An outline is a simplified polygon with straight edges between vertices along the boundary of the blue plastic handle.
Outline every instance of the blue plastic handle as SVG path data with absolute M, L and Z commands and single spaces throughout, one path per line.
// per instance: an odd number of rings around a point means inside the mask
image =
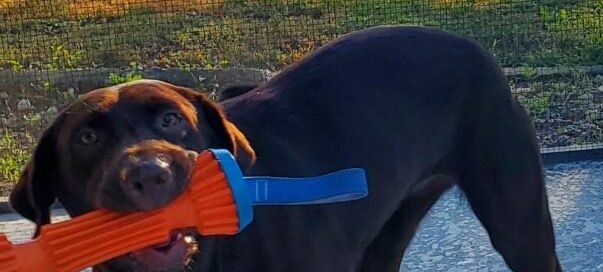
M 359 168 L 351 168 L 316 177 L 298 178 L 264 177 L 244 177 L 248 190 L 254 205 L 303 205 L 322 204 L 356 200 L 363 198 L 368 194 L 367 184 L 364 170 Z
M 253 205 L 309 205 L 333 203 L 360 199 L 368 196 L 368 189 L 365 171 L 359 168 L 350 168 L 320 176 L 299 178 L 273 177 L 244 177 L 235 159 L 228 150 L 220 149 L 210 149 L 214 156 L 219 162 L 231 189 L 237 207 L 239 219 L 239 230 L 241 230 L 253 220 Z

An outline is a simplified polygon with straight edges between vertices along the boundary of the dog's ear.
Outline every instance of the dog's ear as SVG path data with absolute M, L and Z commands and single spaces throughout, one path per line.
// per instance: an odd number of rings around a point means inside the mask
M 57 183 L 58 175 L 55 133 L 56 128 L 52 127 L 46 130 L 40 139 L 33 155 L 25 166 L 21 174 L 20 179 L 10 195 L 10 204 L 12 209 L 38 225 L 34 236 L 38 235 L 40 226 L 50 223 L 50 208 L 56 197 L 55 186 Z
M 255 161 L 255 153 L 249 142 L 243 133 L 232 123 L 228 121 L 223 111 L 218 104 L 211 100 L 203 94 L 184 87 L 172 86 L 172 88 L 185 97 L 196 107 L 199 117 L 199 122 L 204 122 L 199 126 L 199 130 L 205 126 L 209 127 L 211 135 L 205 135 L 209 138 L 211 146 L 227 149 L 238 159 L 242 160 L 249 165 Z
M 229 86 L 221 91 L 217 100 L 219 102 L 244 94 L 254 89 L 260 85 L 258 84 L 243 84 L 241 85 Z
M 208 125 L 216 135 L 215 140 L 218 140 L 217 145 L 226 148 L 231 151 L 234 156 L 238 158 L 245 158 L 251 165 L 255 160 L 255 152 L 245 136 L 235 125 L 227 120 L 223 112 L 219 107 L 220 106 L 204 96 L 201 109 L 202 108 Z M 240 156 L 242 151 L 247 156 L 245 157 Z

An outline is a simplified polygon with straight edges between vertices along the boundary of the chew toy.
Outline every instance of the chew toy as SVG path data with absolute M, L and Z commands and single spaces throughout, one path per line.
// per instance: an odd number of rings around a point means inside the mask
M 253 205 L 296 205 L 329 203 L 359 199 L 367 195 L 366 179 L 362 169 L 348 169 L 320 177 L 306 178 L 243 177 L 239 168 L 231 154 L 224 150 L 208 150 L 198 156 L 188 189 L 167 206 L 153 211 L 124 214 L 103 210 L 98 210 L 58 223 L 42 226 L 40 235 L 32 241 L 20 244 L 12 244 L 0 233 L 0 272 L 48 271 L 53 272 L 67 272 L 78 271 L 132 251 L 163 243 L 168 239 L 171 230 L 194 227 L 202 236 L 215 235 L 234 235 L 247 226 L 253 219 Z

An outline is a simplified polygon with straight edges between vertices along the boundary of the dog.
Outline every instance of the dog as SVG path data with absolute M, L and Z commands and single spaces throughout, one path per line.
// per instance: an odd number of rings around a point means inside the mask
M 219 105 L 200 93 L 161 81 L 143 80 L 100 89 L 87 93 L 62 111 L 42 136 L 10 199 L 15 210 L 40 226 L 50 223 L 49 208 L 55 200 L 59 200 L 72 217 L 100 208 L 123 212 L 147 211 L 168 204 L 184 190 L 195 153 L 208 148 L 223 148 L 231 151 L 247 175 L 298 177 L 314 176 L 352 167 L 364 168 L 369 184 L 369 196 L 362 200 L 321 205 L 256 207 L 254 221 L 239 234 L 231 237 L 195 237 L 187 230 L 175 230 L 169 242 L 119 257 L 95 267 L 96 271 L 280 271 L 398 271 L 405 251 L 422 218 L 445 191 L 454 186 L 460 187 L 476 215 L 487 231 L 494 247 L 513 271 L 561 271 L 555 248 L 554 232 L 549 211 L 537 140 L 528 116 L 512 96 L 507 81 L 492 56 L 474 41 L 441 30 L 412 26 L 379 26 L 343 35 L 287 68 L 265 83 L 226 90 Z

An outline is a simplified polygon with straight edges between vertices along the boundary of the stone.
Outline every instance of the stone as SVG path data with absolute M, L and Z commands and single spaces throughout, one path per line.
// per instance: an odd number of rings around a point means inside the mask
M 30 99 L 24 98 L 26 99 L 21 99 L 17 104 L 17 110 L 20 111 L 25 111 L 33 109 L 33 106 L 29 100 Z
M 51 107 L 47 109 L 46 113 L 49 114 L 53 114 L 53 115 L 57 113 L 58 111 L 58 110 L 55 106 L 51 106 Z
M 16 116 L 12 116 L 8 118 L 3 118 L 2 122 L 3 122 L 4 125 L 10 128 L 13 128 L 18 127 L 19 121 Z
M 32 122 L 38 122 L 42 120 L 42 115 L 39 113 L 34 114 L 33 116 L 31 116 L 29 121 Z
M 519 87 L 515 89 L 515 92 L 518 93 L 530 93 L 534 91 L 531 88 L 527 87 Z

